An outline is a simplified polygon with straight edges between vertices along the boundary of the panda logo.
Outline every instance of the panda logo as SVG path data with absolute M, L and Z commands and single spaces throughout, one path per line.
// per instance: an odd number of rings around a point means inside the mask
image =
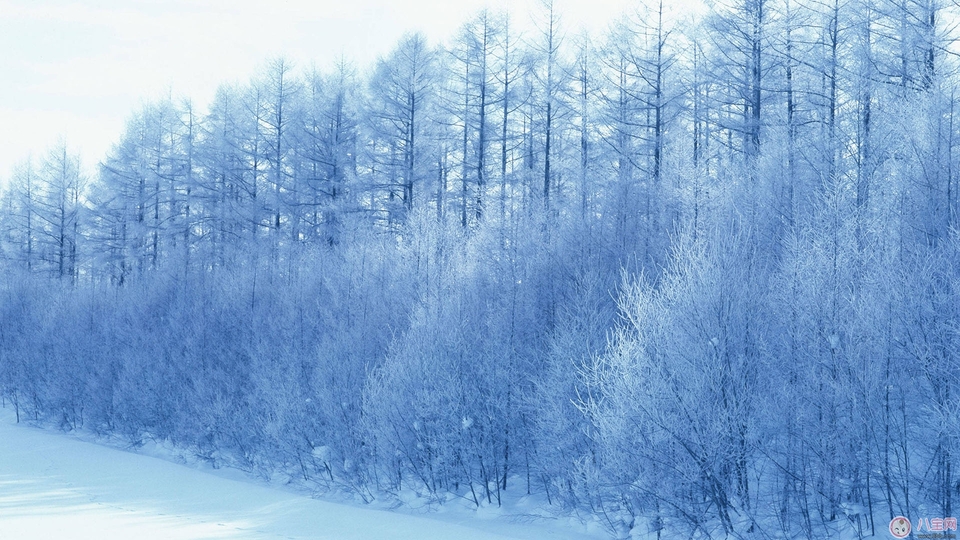
M 889 528 L 890 532 L 895 538 L 900 539 L 906 538 L 911 533 L 911 524 L 909 520 L 902 516 L 897 516 L 890 521 Z

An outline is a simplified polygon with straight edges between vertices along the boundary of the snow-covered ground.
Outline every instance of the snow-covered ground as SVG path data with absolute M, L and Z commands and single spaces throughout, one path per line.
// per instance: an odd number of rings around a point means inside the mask
M 606 537 L 600 530 L 589 531 L 568 520 L 524 520 L 518 516 L 520 505 L 513 511 L 473 511 L 451 504 L 439 511 L 399 512 L 320 500 L 251 480 L 236 471 L 204 470 L 145 455 L 112 448 L 60 432 L 15 424 L 11 409 L 0 409 L 0 539 L 195 539 L 206 538 L 241 539 L 335 539 L 339 540 L 448 539 L 464 540 L 525 539 L 590 540 Z

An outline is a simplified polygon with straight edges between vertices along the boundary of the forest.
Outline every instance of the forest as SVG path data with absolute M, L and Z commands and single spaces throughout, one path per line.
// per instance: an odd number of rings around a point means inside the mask
M 825 538 L 885 535 L 891 518 L 954 518 L 960 493 L 960 243 L 957 228 L 960 158 L 958 5 L 944 0 L 718 0 L 696 17 L 652 0 L 612 23 L 604 36 L 575 33 L 557 5 L 545 0 L 527 32 L 502 12 L 476 12 L 442 45 L 410 32 L 371 67 L 342 60 L 323 70 L 277 58 L 259 66 L 247 83 L 223 85 L 209 105 L 171 94 L 132 112 L 125 130 L 91 175 L 65 142 L 10 170 L 0 200 L 0 395 L 19 420 L 125 438 L 134 447 L 148 440 L 167 440 L 212 463 L 266 476 L 283 470 L 304 486 L 370 501 L 409 491 L 439 502 L 459 498 L 479 507 L 498 504 L 510 491 L 541 496 L 552 512 L 596 518 L 615 538 Z

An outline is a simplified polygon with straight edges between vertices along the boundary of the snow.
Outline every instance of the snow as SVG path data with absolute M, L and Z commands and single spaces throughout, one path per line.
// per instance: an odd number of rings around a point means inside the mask
M 155 457 L 105 446 L 71 435 L 15 423 L 12 411 L 0 409 L 0 539 L 182 539 L 309 539 L 366 540 L 435 539 L 484 540 L 531 538 L 566 540 L 593 540 L 604 538 L 602 532 L 574 526 L 569 521 L 536 519 L 534 523 L 519 523 L 519 517 L 488 509 L 476 512 L 454 505 L 419 515 L 321 500 L 246 478 L 239 471 L 199 469 Z

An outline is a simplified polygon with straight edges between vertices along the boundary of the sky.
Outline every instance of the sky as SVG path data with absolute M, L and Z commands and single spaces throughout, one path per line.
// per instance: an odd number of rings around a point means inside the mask
M 8 177 L 14 165 L 32 155 L 36 160 L 62 139 L 73 153 L 79 153 L 85 170 L 92 171 L 119 138 L 127 118 L 143 104 L 167 95 L 190 98 L 203 111 L 221 83 L 248 81 L 268 59 L 282 56 L 301 66 L 329 67 L 342 56 L 352 60 L 362 69 L 389 52 L 404 32 L 422 30 L 433 43 L 446 42 L 469 17 L 483 7 L 510 10 L 515 26 L 528 28 L 538 5 L 537 0 L 136 0 L 0 0 L 0 185 Z M 636 3 L 629 0 L 557 0 L 570 34 L 584 28 L 594 35 L 602 33 L 609 23 Z

